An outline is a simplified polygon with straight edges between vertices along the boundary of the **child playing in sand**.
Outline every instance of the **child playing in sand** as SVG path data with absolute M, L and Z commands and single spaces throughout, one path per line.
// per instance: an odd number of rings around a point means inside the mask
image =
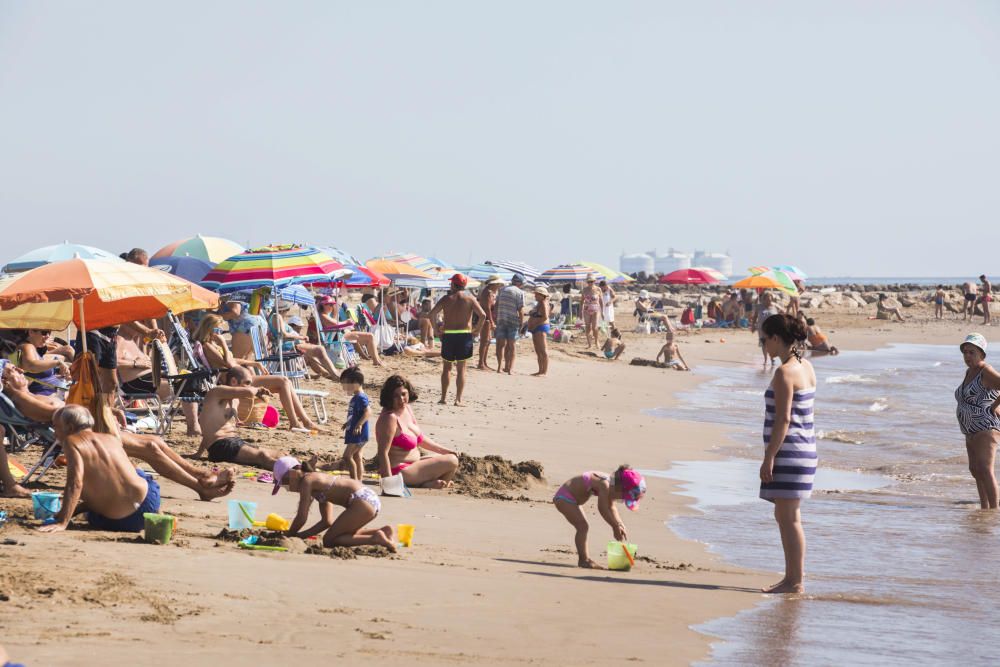
M 657 363 L 663 356 L 663 362 L 668 366 L 680 371 L 690 371 L 689 367 L 683 359 L 679 349 L 675 342 L 673 332 L 667 332 L 665 343 L 661 348 L 656 358 Z
M 833 355 L 839 354 L 839 350 L 834 346 L 830 345 L 828 337 L 824 334 L 813 318 L 806 318 L 806 324 L 809 348 L 814 352 L 820 352 L 829 353 Z
M 610 328 L 609 338 L 604 343 L 602 347 L 602 351 L 607 359 L 613 361 L 618 359 L 623 353 L 626 347 L 622 340 L 621 333 L 613 324 Z
M 601 569 L 596 563 L 589 558 L 587 540 L 589 525 L 580 507 L 587 502 L 591 496 L 598 496 L 598 509 L 601 515 L 612 528 L 614 539 L 621 541 L 627 541 L 627 534 L 624 526 L 613 503 L 614 500 L 622 500 L 628 509 L 635 511 L 646 490 L 645 482 L 642 476 L 628 465 L 622 465 L 611 475 L 596 471 L 586 472 L 567 481 L 559 489 L 553 498 L 553 503 L 558 510 L 576 530 L 575 539 L 579 567 Z
M 345 448 L 341 468 L 349 471 L 352 479 L 361 480 L 364 472 L 364 464 L 361 452 L 369 437 L 369 421 L 371 416 L 370 401 L 363 389 L 364 375 L 357 367 L 345 369 L 341 375 L 340 381 L 343 388 L 351 397 L 348 408 L 347 418 L 344 425 Z
M 325 531 L 323 542 L 324 547 L 343 546 L 378 545 L 395 552 L 392 527 L 388 525 L 378 529 L 362 529 L 379 515 L 381 504 L 378 496 L 359 481 L 315 472 L 311 464 L 303 464 L 293 457 L 286 456 L 281 458 L 273 465 L 274 487 L 271 495 L 277 494 L 282 485 L 287 485 L 289 491 L 300 493 L 300 498 L 297 512 L 287 534 L 305 539 Z M 313 500 L 319 503 L 320 521 L 303 531 Z M 346 508 L 338 517 L 334 518 L 334 504 Z

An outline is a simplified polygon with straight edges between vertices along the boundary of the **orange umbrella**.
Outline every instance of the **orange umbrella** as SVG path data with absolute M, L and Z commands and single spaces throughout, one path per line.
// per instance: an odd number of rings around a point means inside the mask
M 99 328 L 139 320 L 162 317 L 169 310 L 176 313 L 218 307 L 219 295 L 187 281 L 157 269 L 129 263 L 97 260 L 72 259 L 42 266 L 0 283 L 0 328 L 42 328 L 63 329 L 72 321 L 80 328 Z
M 402 276 L 407 276 L 425 278 L 432 278 L 432 275 L 407 263 L 398 261 L 375 259 L 366 262 L 366 267 L 385 275 L 391 279 L 393 275 Z

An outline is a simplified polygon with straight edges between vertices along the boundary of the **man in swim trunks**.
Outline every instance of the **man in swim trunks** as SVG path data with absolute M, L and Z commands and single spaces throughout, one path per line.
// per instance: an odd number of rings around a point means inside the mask
M 76 405 L 67 405 L 54 414 L 53 423 L 57 439 L 61 442 L 67 459 L 67 480 L 61 508 L 53 523 L 39 527 L 39 532 L 54 532 L 66 530 L 82 499 L 86 505 L 87 519 L 92 527 L 102 530 L 135 532 L 142 531 L 144 524 L 143 513 L 158 513 L 160 504 L 160 487 L 150 476 L 133 466 L 119 440 L 113 435 L 97 433 L 92 430 L 94 420 L 86 408 Z
M 227 370 L 220 378 L 220 384 L 207 391 L 199 417 L 203 436 L 195 458 L 207 452 L 208 460 L 214 462 L 229 462 L 272 470 L 274 463 L 284 454 L 248 445 L 237 433 L 237 404 L 240 399 L 252 400 L 271 394 L 266 388 L 252 386 L 252 373 L 242 366 L 236 366 Z
M 451 279 L 451 286 L 448 294 L 441 298 L 431 311 L 429 317 L 432 322 L 442 313 L 441 356 L 444 362 L 441 377 L 441 395 L 440 404 L 444 404 L 449 386 L 451 369 L 453 364 L 457 366 L 456 394 L 454 405 L 461 406 L 465 382 L 466 362 L 472 358 L 474 349 L 474 337 L 472 329 L 472 320 L 474 315 L 479 318 L 480 330 L 487 317 L 485 311 L 476 299 L 466 291 L 468 280 L 463 274 L 455 273 Z
M 963 309 L 963 320 L 967 319 L 971 320 L 974 315 L 975 306 L 977 299 L 977 287 L 972 281 L 968 281 L 963 284 L 963 290 L 965 301 Z

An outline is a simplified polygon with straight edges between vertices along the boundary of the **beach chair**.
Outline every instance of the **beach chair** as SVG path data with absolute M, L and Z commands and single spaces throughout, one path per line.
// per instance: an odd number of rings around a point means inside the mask
M 352 343 L 344 339 L 344 332 L 341 328 L 337 330 L 322 330 L 319 337 L 322 345 L 327 349 L 328 354 L 338 369 L 357 367 L 360 363 L 361 357 Z
M 153 340 L 153 382 L 157 387 L 165 379 L 172 389 L 171 400 L 162 414 L 157 432 L 160 436 L 169 433 L 175 412 L 181 402 L 203 403 L 205 395 L 214 383 L 215 375 L 213 371 L 199 366 L 181 371 L 178 367 L 172 351 L 169 347 L 158 340 Z
M 309 399 L 318 422 L 324 424 L 328 422 L 329 418 L 326 402 L 329 393 L 324 391 L 301 388 L 300 382 L 306 375 L 305 365 L 301 354 L 295 353 L 283 354 L 280 360 L 278 356 L 267 354 L 259 329 L 253 328 L 250 334 L 256 360 L 264 365 L 269 373 L 286 377 L 292 382 L 293 389 L 300 399 Z M 292 363 L 297 364 L 297 368 L 288 368 L 290 358 Z
M 45 475 L 61 452 L 61 448 L 55 437 L 54 431 L 51 426 L 30 420 L 21 413 L 7 396 L 0 393 L 0 425 L 3 425 L 9 442 L 11 451 L 15 453 L 22 451 L 32 444 L 37 444 L 45 448 L 43 455 L 35 465 L 29 470 L 20 482 L 26 485 L 37 472 L 35 481 L 39 481 Z

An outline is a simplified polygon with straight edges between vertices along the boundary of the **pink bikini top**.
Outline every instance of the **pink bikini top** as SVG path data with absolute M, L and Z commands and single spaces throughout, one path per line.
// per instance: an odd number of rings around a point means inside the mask
M 390 445 L 408 452 L 416 448 L 423 442 L 423 437 L 421 433 L 415 437 L 403 431 L 402 426 L 399 425 L 400 432 L 393 438 Z M 407 405 L 407 410 L 412 418 L 412 412 Z

